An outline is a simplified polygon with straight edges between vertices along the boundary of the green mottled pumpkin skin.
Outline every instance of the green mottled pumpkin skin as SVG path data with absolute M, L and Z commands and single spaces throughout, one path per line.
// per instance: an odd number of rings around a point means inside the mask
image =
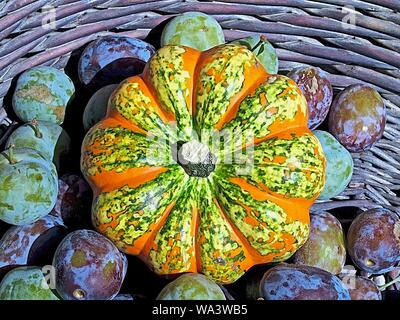
M 353 160 L 351 155 L 330 133 L 319 130 L 315 130 L 314 133 L 319 140 L 321 144 L 327 160 L 325 183 L 323 190 L 318 199 L 325 200 L 335 197 L 342 193 L 351 180 L 353 172 Z
M 0 284 L 0 300 L 60 300 L 52 291 L 49 287 L 42 271 L 39 267 L 19 267 L 7 273 Z
M 165 27 L 161 36 L 161 47 L 169 44 L 186 46 L 197 49 L 202 51 L 224 43 L 225 41 L 224 35 L 221 27 L 213 17 L 200 12 L 186 12 L 172 19 Z
M 75 90 L 72 80 L 65 74 L 61 71 L 52 67 L 43 66 L 39 66 L 26 71 L 19 77 L 13 97 L 13 107 L 16 114 L 21 121 L 28 122 L 34 119 L 53 122 L 59 124 L 63 123 L 65 115 L 65 110 L 68 102 L 73 95 Z
M 36 136 L 35 131 L 31 124 L 25 124 L 15 130 L 10 136 L 6 144 L 6 149 L 12 145 L 21 148 L 30 148 L 36 150 L 47 159 L 54 162 L 57 168 L 59 168 L 61 159 L 69 152 L 71 141 L 69 136 L 62 127 L 54 123 L 46 121 L 37 121 L 37 129 L 41 133 L 40 137 Z
M 275 48 L 272 45 L 264 36 L 256 35 L 251 36 L 233 41 L 232 43 L 240 44 L 245 46 L 255 54 L 265 69 L 269 74 L 277 74 L 279 65 L 278 58 Z
M 58 189 L 58 179 L 56 169 L 54 165 L 35 150 L 27 148 L 13 148 L 13 156 L 18 163 L 11 164 L 6 157 L 0 154 L 0 219 L 10 224 L 17 225 L 21 225 L 31 223 L 48 214 L 53 208 L 56 202 Z
M 167 285 L 163 289 L 159 294 L 156 299 L 159 300 L 226 300 L 225 296 L 221 288 L 217 284 L 201 274 L 195 274 L 189 273 L 181 276 Z

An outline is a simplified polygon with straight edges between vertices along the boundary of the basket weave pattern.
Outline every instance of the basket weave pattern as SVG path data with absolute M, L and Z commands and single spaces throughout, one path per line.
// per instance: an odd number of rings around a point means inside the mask
M 205 1 L 165 0 L 160 1 L 142 0 L 52 0 L 11 0 L 0 2 L 0 123 L 10 126 L 1 139 L 2 144 L 12 129 L 5 111 L 12 107 L 2 104 L 14 79 L 22 72 L 37 65 L 50 65 L 61 69 L 65 67 L 72 52 L 100 36 L 116 33 L 144 39 L 154 27 L 176 14 L 188 11 L 200 11 L 213 15 L 223 27 L 227 41 L 257 33 L 264 34 L 277 50 L 280 62 L 279 68 L 282 73 L 301 65 L 312 65 L 320 67 L 329 73 L 331 82 L 336 92 L 351 84 L 366 83 L 377 89 L 384 99 L 388 112 L 387 123 L 383 138 L 369 151 L 353 155 L 355 165 L 353 178 L 348 188 L 335 199 L 314 204 L 313 209 L 329 209 L 347 206 L 366 208 L 381 206 L 400 212 L 400 103 L 400 0 L 326 0 L 322 1 L 300 0 L 235 0 Z

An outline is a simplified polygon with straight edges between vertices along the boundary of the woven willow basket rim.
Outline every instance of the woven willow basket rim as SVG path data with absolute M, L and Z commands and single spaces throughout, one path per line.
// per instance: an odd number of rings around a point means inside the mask
M 116 33 L 144 39 L 154 27 L 176 14 L 189 11 L 200 11 L 214 16 L 223 28 L 227 41 L 253 34 L 264 34 L 277 50 L 280 62 L 279 71 L 284 74 L 291 69 L 303 65 L 317 66 L 327 71 L 336 92 L 351 84 L 366 83 L 378 90 L 384 99 L 388 113 L 384 136 L 367 152 L 352 154 L 355 166 L 352 181 L 341 195 L 328 201 L 316 201 L 311 210 L 326 210 L 342 207 L 357 207 L 362 209 L 384 207 L 400 212 L 400 90 L 400 0 L 370 0 L 366 1 L 352 0 L 236 0 L 204 1 L 164 0 L 159 1 L 143 0 L 38 0 L 0 1 L 0 123 L 9 127 L 0 139 L 1 145 L 12 130 L 15 123 L 10 124 L 6 112 L 10 106 L 4 105 L 4 98 L 9 91 L 13 80 L 26 70 L 37 65 L 50 65 L 63 70 L 72 52 L 101 36 Z M 355 25 L 345 23 L 347 18 L 354 21 Z

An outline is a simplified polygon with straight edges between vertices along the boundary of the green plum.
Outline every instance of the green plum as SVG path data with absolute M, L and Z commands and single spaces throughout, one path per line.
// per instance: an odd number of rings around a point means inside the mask
M 265 36 L 259 35 L 254 35 L 248 37 L 236 40 L 231 43 L 243 45 L 245 46 L 255 54 L 265 69 L 269 74 L 278 74 L 278 64 L 279 66 L 277 54 L 275 49 Z
M 338 219 L 328 212 L 316 212 L 310 215 L 310 234 L 308 239 L 304 245 L 294 254 L 294 262 L 298 264 L 313 266 L 323 269 L 334 274 L 339 274 L 345 265 L 346 255 L 344 235 L 342 227 Z
M 16 147 L 31 148 L 38 151 L 47 159 L 54 162 L 57 168 L 60 168 L 60 161 L 69 153 L 71 146 L 71 141 L 69 136 L 63 128 L 54 123 L 46 121 L 40 121 L 32 120 L 31 122 L 23 125 L 16 129 L 10 136 L 6 144 L 6 149 L 12 145 L 15 145 Z
M 88 102 L 84 111 L 83 118 L 83 124 L 85 131 L 87 131 L 104 117 L 106 114 L 108 103 L 109 98 L 111 94 L 118 86 L 117 84 L 111 84 L 102 88 L 95 92 Z
M 60 300 L 51 290 L 40 267 L 20 267 L 12 270 L 6 274 L 0 284 L 0 300 Z
M 162 291 L 158 294 L 157 300 L 226 300 L 224 293 L 220 287 L 214 282 L 209 279 L 205 276 L 201 274 L 189 273 L 182 275 L 164 287 Z
M 45 66 L 38 66 L 24 72 L 18 79 L 13 97 L 13 108 L 17 116 L 24 122 L 28 122 L 34 119 L 53 122 L 59 124 L 63 123 L 64 120 L 66 107 L 75 90 L 72 80 L 64 73 L 56 68 Z
M 225 40 L 222 28 L 214 18 L 206 14 L 199 12 L 187 12 L 173 18 L 172 20 L 168 22 L 163 31 L 161 37 L 161 46 L 170 45 L 181 45 L 186 46 L 203 51 L 218 45 L 225 43 Z
M 0 154 L 0 219 L 10 224 L 17 225 L 22 225 L 32 223 L 51 212 L 57 200 L 58 184 L 58 178 L 56 169 L 53 163 L 44 158 L 38 151 L 28 148 L 17 148 L 11 147 Z
M 351 154 L 328 132 L 319 130 L 315 130 L 314 133 L 320 142 L 322 146 L 326 159 L 325 185 L 318 199 L 325 200 L 335 197 L 342 193 L 351 180 L 353 172 L 353 160 Z

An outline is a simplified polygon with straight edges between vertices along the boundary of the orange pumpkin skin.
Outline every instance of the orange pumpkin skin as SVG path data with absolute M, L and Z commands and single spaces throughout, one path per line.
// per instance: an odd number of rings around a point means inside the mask
M 110 239 L 124 252 L 140 256 L 157 274 L 174 274 L 186 272 L 200 272 L 220 283 L 233 283 L 253 265 L 286 260 L 307 240 L 309 227 L 309 208 L 321 192 L 324 182 L 325 159 L 320 143 L 307 128 L 307 102 L 295 82 L 284 76 L 267 74 L 252 52 L 239 45 L 227 44 L 202 52 L 182 46 L 166 46 L 157 51 L 148 63 L 142 75 L 129 78 L 121 83 L 110 98 L 107 116 L 87 133 L 82 146 L 81 169 L 94 191 L 92 215 L 95 227 Z M 206 146 L 215 161 L 193 171 L 171 156 L 180 141 L 188 142 L 197 139 Z M 216 147 L 205 138 L 218 134 L 227 133 L 224 143 Z M 229 160 L 233 151 L 242 154 Z M 213 168 L 205 174 L 203 168 Z

